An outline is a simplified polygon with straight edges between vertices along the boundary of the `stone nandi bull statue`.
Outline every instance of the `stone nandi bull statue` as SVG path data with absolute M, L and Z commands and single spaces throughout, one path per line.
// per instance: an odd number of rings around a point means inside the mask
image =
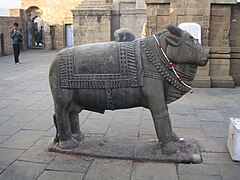
M 186 93 L 192 90 L 190 85 L 195 76 L 198 66 L 203 66 L 207 64 L 209 54 L 209 50 L 203 47 L 188 33 L 171 24 L 166 30 L 159 32 L 144 39 L 137 39 L 127 42 L 116 42 L 116 41 L 82 45 L 65 49 L 59 52 L 51 65 L 49 77 L 51 89 L 54 101 L 55 115 L 55 121 L 57 129 L 57 140 L 59 140 L 59 147 L 65 149 L 70 149 L 76 147 L 83 136 L 79 127 L 79 113 L 84 109 L 102 113 L 106 110 L 111 110 L 136 107 L 141 106 L 150 109 L 158 139 L 164 152 L 173 153 L 176 149 L 171 141 L 179 141 L 177 135 L 173 132 L 167 106 L 170 103 L 178 99 Z

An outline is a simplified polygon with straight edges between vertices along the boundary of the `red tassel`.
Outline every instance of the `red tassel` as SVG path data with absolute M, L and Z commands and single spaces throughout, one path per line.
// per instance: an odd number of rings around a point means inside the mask
M 190 92 L 192 95 L 193 91 L 192 86 L 190 89 Z
M 172 69 L 173 65 L 173 64 L 170 60 L 169 62 L 169 65 Z
M 163 48 L 163 47 L 160 43 L 159 46 L 158 44 L 159 48 Z
M 180 81 L 181 83 L 182 79 L 181 77 L 180 77 L 178 77 L 178 81 Z

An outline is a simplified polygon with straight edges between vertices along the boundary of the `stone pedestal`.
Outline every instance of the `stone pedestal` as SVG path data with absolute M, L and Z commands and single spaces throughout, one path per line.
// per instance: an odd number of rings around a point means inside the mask
M 177 152 L 170 155 L 163 154 L 159 142 L 156 140 L 152 140 L 129 138 L 125 138 L 121 137 L 117 138 L 96 137 L 90 138 L 90 137 L 82 140 L 76 148 L 72 149 L 61 149 L 57 144 L 51 144 L 48 149 L 52 152 L 57 152 L 87 156 L 116 159 L 123 159 L 139 161 L 153 161 L 158 162 L 181 163 L 201 163 L 202 159 L 197 141 L 193 139 L 189 139 L 179 142 L 174 142 L 177 149 Z
M 210 63 L 208 62 L 206 66 L 202 67 L 198 67 L 197 73 L 195 78 L 192 84 L 193 87 L 195 87 L 210 88 L 211 86 L 211 82 L 209 74 L 209 67 L 210 69 L 209 65 Z
M 224 47 L 212 47 L 211 49 L 211 53 L 209 61 L 210 63 L 210 75 L 212 87 L 220 87 L 224 88 L 229 87 L 234 87 L 234 82 L 231 76 L 229 75 L 230 71 L 230 48 Z
M 240 47 L 236 48 L 231 48 L 231 53 L 230 68 L 230 74 L 233 79 L 236 86 L 240 86 Z
M 230 66 L 230 74 L 232 77 L 236 86 L 240 86 L 240 46 L 240 33 L 239 29 L 240 25 L 240 4 L 239 2 L 236 6 L 232 6 L 231 9 L 231 26 L 229 34 L 230 44 L 231 50 L 230 55 L 231 53 Z
M 103 42 L 112 40 L 111 39 L 111 3 L 106 2 L 106 0 L 84 0 L 76 9 L 72 10 L 73 14 L 73 21 L 75 45 L 90 43 Z

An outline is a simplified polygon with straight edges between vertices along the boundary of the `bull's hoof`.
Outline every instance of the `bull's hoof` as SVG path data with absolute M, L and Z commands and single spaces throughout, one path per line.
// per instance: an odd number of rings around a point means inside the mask
M 54 144 L 58 144 L 59 142 L 59 138 L 57 137 L 55 137 L 53 141 Z
M 80 141 L 83 139 L 84 139 L 84 134 L 80 132 L 81 133 L 72 134 L 72 136 L 75 140 Z
M 78 146 L 78 144 L 75 140 L 71 139 L 73 140 L 61 141 L 59 143 L 59 147 L 63 149 L 72 149 Z
M 177 152 L 177 148 L 176 145 L 171 142 L 170 142 L 166 144 L 165 144 L 163 148 L 162 149 L 162 153 L 166 155 L 171 155 L 176 153 Z
M 180 140 L 176 133 L 172 131 L 171 134 L 171 141 L 176 142 L 180 142 Z

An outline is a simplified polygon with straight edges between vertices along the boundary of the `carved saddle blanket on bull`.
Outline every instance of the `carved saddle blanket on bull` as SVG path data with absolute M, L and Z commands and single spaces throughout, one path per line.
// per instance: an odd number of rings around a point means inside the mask
M 108 92 L 115 88 L 128 88 L 143 87 L 143 77 L 153 78 L 162 80 L 165 85 L 165 92 L 166 102 L 170 103 L 173 99 L 177 99 L 190 90 L 190 89 L 179 82 L 166 59 L 163 53 L 159 50 L 153 37 L 143 39 L 139 39 L 129 42 L 114 42 L 116 41 L 77 46 L 72 48 L 67 49 L 61 53 L 60 66 L 61 88 L 80 89 L 106 89 Z M 188 72 L 184 74 L 180 70 L 175 69 L 188 84 L 192 81 L 196 72 Z M 142 58 L 146 58 L 155 67 L 155 71 L 149 71 L 142 63 Z
M 100 43 L 84 46 L 84 45 L 71 48 L 67 49 L 64 57 L 63 53 L 60 60 L 61 88 L 95 89 L 136 87 L 143 86 L 143 80 L 141 74 L 142 65 L 141 64 L 141 57 L 140 52 L 139 41 L 127 42 L 113 42 Z M 91 50 L 91 56 L 89 52 L 90 52 Z

